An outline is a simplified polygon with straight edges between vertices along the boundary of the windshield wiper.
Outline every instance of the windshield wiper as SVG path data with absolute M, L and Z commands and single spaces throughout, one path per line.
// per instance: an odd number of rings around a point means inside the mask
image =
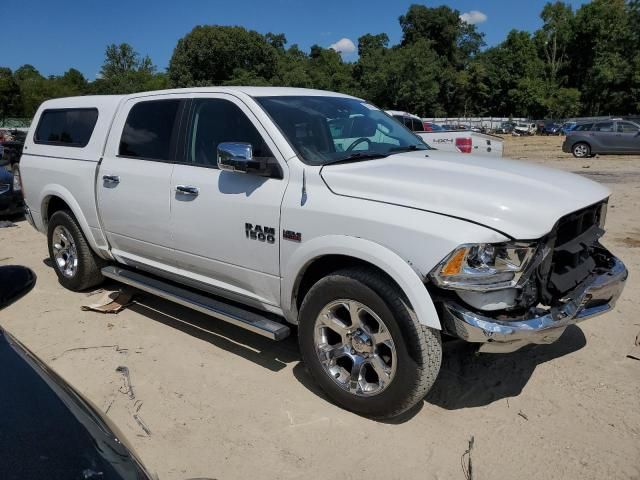
M 338 159 L 324 163 L 324 165 L 330 165 L 346 163 L 361 161 L 366 160 L 384 158 L 390 155 L 388 153 L 366 152 L 354 152 L 347 157 Z
M 430 149 L 428 147 L 421 145 L 407 145 L 409 146 L 401 147 L 394 147 L 389 150 L 389 152 L 393 152 L 395 153 L 409 151 L 426 150 Z

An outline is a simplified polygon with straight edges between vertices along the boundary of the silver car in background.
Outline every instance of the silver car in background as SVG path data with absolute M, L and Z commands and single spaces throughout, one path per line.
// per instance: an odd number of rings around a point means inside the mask
M 598 154 L 640 154 L 640 125 L 631 121 L 621 120 L 608 120 L 596 122 L 584 123 L 577 126 L 572 130 L 568 132 L 562 147 L 563 152 L 571 153 L 577 158 L 585 158 L 594 156 Z

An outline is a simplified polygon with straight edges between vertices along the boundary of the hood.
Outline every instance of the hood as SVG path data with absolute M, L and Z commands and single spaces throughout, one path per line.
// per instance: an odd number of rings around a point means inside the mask
M 610 191 L 602 185 L 577 175 L 520 161 L 431 150 L 393 155 L 387 158 L 326 166 L 322 168 L 321 175 L 329 188 L 335 194 L 398 205 L 455 217 L 484 225 L 516 239 L 536 239 L 550 232 L 557 220 L 567 214 L 603 200 L 609 196 Z

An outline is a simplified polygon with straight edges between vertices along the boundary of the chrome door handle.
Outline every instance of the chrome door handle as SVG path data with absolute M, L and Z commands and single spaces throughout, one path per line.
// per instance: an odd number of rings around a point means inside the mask
M 176 192 L 180 193 L 185 195 L 196 196 L 199 194 L 199 190 L 197 187 L 193 186 L 181 185 L 177 185 L 176 188 Z
M 103 178 L 104 183 L 111 184 L 118 184 L 120 181 L 119 176 L 113 175 L 103 175 L 102 180 Z

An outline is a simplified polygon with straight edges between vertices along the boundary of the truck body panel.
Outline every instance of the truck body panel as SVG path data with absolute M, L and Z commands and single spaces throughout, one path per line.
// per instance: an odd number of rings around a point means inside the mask
M 587 244 L 601 234 L 591 222 L 601 221 L 609 191 L 600 185 L 574 175 L 512 161 L 430 149 L 395 122 L 364 101 L 332 92 L 254 87 L 211 87 L 108 97 L 84 97 L 47 101 L 40 107 L 29 132 L 21 165 L 30 221 L 45 234 L 51 205 L 66 205 L 74 215 L 91 248 L 102 258 L 283 317 L 292 324 L 299 321 L 299 289 L 307 270 L 327 258 L 345 258 L 375 267 L 390 278 L 407 298 L 419 324 L 452 332 L 452 326 L 443 325 L 438 304 L 449 304 L 433 278 L 439 267 L 461 248 L 510 248 L 515 239 L 534 251 L 542 242 L 554 242 L 559 222 L 574 211 L 593 206 L 583 235 Z M 34 141 L 44 111 L 95 108 L 98 112 L 94 130 L 85 146 L 68 146 Z M 324 118 L 338 129 L 342 123 L 357 124 L 361 136 L 316 129 L 305 110 L 297 111 L 295 119 L 280 115 L 287 98 L 313 98 L 307 111 L 324 98 L 332 100 L 325 107 L 333 108 L 342 101 L 355 101 L 355 113 L 339 113 L 337 118 Z M 168 152 L 164 158 L 146 158 L 128 147 L 155 141 L 153 132 L 133 120 L 135 108 L 149 108 L 155 102 L 174 102 L 175 112 L 163 138 Z M 221 164 L 221 145 L 248 135 L 256 140 L 248 147 L 255 150 L 254 169 L 272 162 L 268 175 L 241 173 Z M 456 297 L 481 308 L 522 300 L 521 284 L 493 294 L 490 301 L 483 301 L 483 291 L 461 293 Z M 401 128 L 397 134 L 415 144 L 402 146 L 390 132 Z M 471 316 L 458 309 L 449 316 L 463 322 Z M 284 99 L 270 102 L 271 112 L 259 101 L 262 96 Z M 227 109 L 229 117 L 206 112 L 219 107 Z M 314 157 L 339 158 L 337 164 L 329 160 L 315 164 Z M 372 147 L 387 144 L 388 154 L 382 155 Z M 367 116 L 387 124 L 373 128 Z M 482 133 L 458 132 L 486 140 Z M 627 276 L 618 268 L 618 285 Z M 501 155 L 501 147 L 491 149 L 490 155 Z

